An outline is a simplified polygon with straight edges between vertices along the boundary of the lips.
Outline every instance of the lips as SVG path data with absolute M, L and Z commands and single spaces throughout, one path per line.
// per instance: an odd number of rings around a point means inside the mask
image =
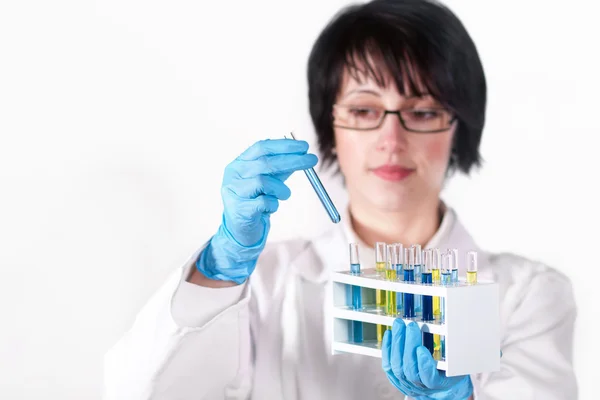
M 406 178 L 412 174 L 416 170 L 395 165 L 385 165 L 372 170 L 374 174 L 383 179 L 389 181 L 400 181 Z

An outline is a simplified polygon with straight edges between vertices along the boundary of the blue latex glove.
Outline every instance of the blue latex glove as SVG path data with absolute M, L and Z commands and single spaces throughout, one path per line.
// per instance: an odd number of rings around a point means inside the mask
M 319 159 L 313 154 L 307 154 L 308 145 L 307 141 L 287 139 L 259 141 L 250 147 L 225 168 L 221 191 L 224 208 L 221 225 L 196 262 L 197 269 L 210 279 L 234 281 L 239 284 L 244 282 L 255 268 L 257 260 L 265 245 L 270 227 L 270 215 L 278 209 L 279 201 L 289 199 L 291 192 L 284 182 L 293 172 L 314 167 Z
M 429 399 L 444 400 L 451 400 L 467 399 L 472 395 L 473 388 L 470 376 L 446 377 L 444 372 L 437 370 L 436 363 L 428 349 L 422 345 L 422 333 L 418 326 L 415 322 L 410 322 L 407 327 L 402 319 L 396 319 L 391 330 L 387 330 L 384 335 L 382 345 L 382 366 L 390 382 L 405 395 L 421 400 Z

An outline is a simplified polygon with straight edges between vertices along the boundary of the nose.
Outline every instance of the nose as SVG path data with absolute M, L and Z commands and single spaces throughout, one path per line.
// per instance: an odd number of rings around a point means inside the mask
M 377 150 L 391 153 L 406 149 L 407 143 L 407 137 L 409 133 L 403 126 L 401 122 L 398 114 L 387 114 L 382 124 L 379 129 L 380 130 L 377 145 Z

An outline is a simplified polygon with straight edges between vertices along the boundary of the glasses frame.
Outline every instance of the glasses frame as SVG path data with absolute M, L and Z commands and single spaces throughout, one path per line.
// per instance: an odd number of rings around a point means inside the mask
M 417 133 L 439 133 L 447 131 L 451 128 L 453 123 L 457 120 L 457 115 L 452 115 L 447 127 L 441 129 L 424 131 L 422 130 L 415 130 L 407 127 L 405 122 L 402 116 L 402 112 L 411 111 L 413 109 L 395 110 L 391 110 L 383 109 L 383 114 L 378 123 L 375 127 L 365 128 L 348 127 L 348 126 L 339 125 L 334 122 L 333 126 L 339 128 L 360 131 L 369 131 L 379 129 L 383 123 L 387 115 L 392 114 L 397 115 L 399 119 L 401 124 L 406 131 Z M 453 114 L 445 108 L 439 107 L 430 107 L 428 108 L 424 108 L 421 110 L 425 111 L 442 110 Z M 350 106 L 339 104 L 334 104 L 333 107 L 350 107 Z

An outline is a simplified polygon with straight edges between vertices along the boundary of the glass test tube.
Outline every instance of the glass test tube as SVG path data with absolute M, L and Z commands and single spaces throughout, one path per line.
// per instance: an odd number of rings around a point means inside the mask
M 452 285 L 452 274 L 454 259 L 454 255 L 450 252 L 446 252 L 442 258 L 441 269 L 441 284 L 448 286 Z M 445 316 L 446 312 L 445 303 L 445 298 L 441 297 L 441 301 L 440 308 L 441 314 L 440 319 L 441 323 L 445 323 Z M 441 354 L 443 360 L 445 357 L 445 337 L 442 336 L 441 341 Z
M 360 275 L 361 269 L 358 248 L 358 243 L 350 243 L 349 247 L 350 255 L 350 260 L 351 274 L 356 275 Z M 360 286 L 352 285 L 351 289 L 352 295 L 352 308 L 355 310 L 362 310 L 362 295 Z M 352 338 L 355 343 L 359 343 L 363 342 L 363 323 L 360 321 L 351 321 L 352 325 Z
M 414 248 L 413 247 L 409 248 L 404 248 L 404 262 L 403 266 L 404 276 L 404 282 L 414 282 Z M 404 293 L 404 318 L 415 318 L 414 301 L 414 294 L 410 293 Z
M 452 253 L 453 257 L 453 263 L 451 272 L 452 278 L 452 283 L 456 285 L 459 281 L 458 272 L 459 265 L 458 258 L 459 258 L 458 249 L 453 249 L 449 251 Z
M 467 283 L 470 284 L 476 284 L 477 282 L 477 252 L 475 251 L 469 251 L 467 254 Z
M 433 281 L 432 276 L 432 268 L 431 251 L 426 251 L 425 254 L 424 265 L 422 275 L 422 285 L 431 285 Z M 433 321 L 433 311 L 432 296 L 423 295 L 422 298 L 422 321 Z
M 402 281 L 403 279 L 403 265 L 404 247 L 402 243 L 395 243 L 393 248 L 394 254 L 394 259 L 396 270 L 396 279 Z M 397 291 L 396 296 L 396 304 L 397 314 L 401 315 L 403 311 L 403 294 Z
M 396 267 L 397 261 L 395 255 L 394 243 L 387 246 L 387 253 L 386 276 L 386 280 L 396 281 Z M 385 292 L 386 314 L 389 316 L 396 316 L 397 312 L 396 305 L 396 292 L 389 290 Z M 387 329 L 391 329 L 391 326 L 387 326 Z
M 387 264 L 387 247 L 385 242 L 376 242 L 376 270 L 377 274 L 380 278 L 385 277 L 385 273 Z M 380 289 L 376 289 L 376 308 L 378 312 L 385 312 L 385 291 Z M 386 329 L 386 325 L 377 324 L 376 328 L 377 332 L 377 338 L 378 342 L 381 342 L 383 338 L 383 335 Z
M 431 249 L 432 275 L 432 280 L 434 285 L 439 285 L 441 281 L 440 271 L 441 265 L 441 251 L 437 248 Z M 433 338 L 434 344 L 434 359 L 438 360 L 441 359 L 441 338 L 439 334 L 434 334 Z M 439 321 L 440 319 L 440 296 L 433 296 L 433 314 L 434 320 Z
M 435 285 L 440 285 L 440 280 L 441 254 L 439 248 L 431 249 L 431 260 L 432 266 L 431 264 L 432 274 L 432 283 Z M 434 318 L 438 319 L 440 315 L 440 296 L 433 296 L 433 310 Z
M 432 285 L 432 267 L 431 256 L 432 252 L 430 250 L 426 250 L 422 259 L 423 263 L 422 272 L 422 278 L 421 283 L 424 285 Z M 432 296 L 422 295 L 422 320 L 430 323 L 433 319 L 433 315 Z M 423 332 L 423 344 L 430 352 L 433 356 L 434 350 L 434 345 L 433 334 L 427 332 Z
M 415 283 L 421 283 L 422 275 L 423 262 L 422 255 L 423 255 L 421 245 L 417 244 L 411 246 L 415 249 L 414 254 L 414 267 Z M 422 295 L 415 295 L 414 299 L 415 311 L 415 316 L 422 314 Z

